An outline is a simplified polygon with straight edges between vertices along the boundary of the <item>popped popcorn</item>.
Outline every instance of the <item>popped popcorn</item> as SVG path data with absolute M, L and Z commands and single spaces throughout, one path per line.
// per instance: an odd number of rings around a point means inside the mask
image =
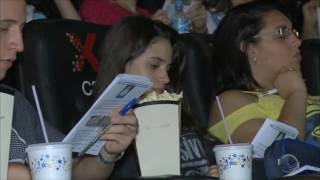
M 138 103 L 140 103 L 155 101 L 168 101 L 166 100 L 174 101 L 178 101 L 183 97 L 183 93 L 182 92 L 179 94 L 173 93 L 169 93 L 169 92 L 165 90 L 162 94 L 158 94 L 154 91 L 149 92 L 149 93 L 144 96 L 143 95 L 143 99 Z

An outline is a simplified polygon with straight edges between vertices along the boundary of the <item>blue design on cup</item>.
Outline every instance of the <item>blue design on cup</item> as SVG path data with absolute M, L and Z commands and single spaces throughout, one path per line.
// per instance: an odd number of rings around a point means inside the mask
M 224 171 L 225 171 L 233 167 L 247 168 L 251 168 L 252 156 L 248 156 L 243 154 L 231 154 L 226 157 L 224 157 L 220 160 L 219 160 L 218 164 L 219 170 L 219 174 L 222 175 Z
M 70 167 L 71 159 L 65 158 L 67 157 L 56 155 L 44 154 L 39 157 L 41 158 L 34 158 L 29 161 L 30 166 L 32 166 L 32 168 L 31 169 L 37 172 L 39 172 L 43 170 L 44 169 L 54 169 L 57 171 L 63 171 L 67 172 L 70 171 Z

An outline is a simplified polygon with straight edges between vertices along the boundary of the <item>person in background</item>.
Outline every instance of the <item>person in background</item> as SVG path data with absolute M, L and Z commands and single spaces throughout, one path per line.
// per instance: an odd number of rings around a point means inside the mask
M 48 18 L 59 18 L 61 17 L 57 8 L 54 2 L 50 0 L 26 0 L 27 6 L 27 12 L 26 18 L 27 16 L 26 22 L 28 22 L 32 20 Z
M 54 0 L 63 18 L 70 19 L 81 20 L 98 24 L 110 25 L 118 21 L 124 17 L 131 15 L 138 14 L 151 18 L 151 19 L 160 21 L 167 25 L 171 24 L 167 13 L 162 9 L 163 3 L 157 2 L 158 7 L 153 7 L 152 10 L 141 8 L 137 6 L 139 0 L 84 0 L 80 3 L 79 14 L 70 0 Z M 193 6 L 187 11 L 187 17 L 192 23 L 192 31 L 198 33 L 203 33 L 207 32 L 206 24 L 207 18 L 207 12 L 201 0 L 193 0 L 194 2 Z M 164 4 L 172 4 L 171 0 L 167 0 Z M 143 2 L 140 2 L 141 7 L 144 7 Z M 154 9 L 158 9 L 155 12 Z
M 100 157 L 92 156 L 86 156 L 82 158 L 74 159 L 72 175 L 74 179 L 105 179 L 111 174 L 115 161 L 119 159 L 119 155 L 124 152 L 135 136 L 137 131 L 137 121 L 134 114 L 130 113 L 122 117 L 118 115 L 119 109 L 112 110 L 112 118 L 114 118 L 114 123 L 110 130 L 102 136 L 102 140 L 106 142 L 100 153 Z M 25 149 L 28 145 L 38 143 L 44 143 L 44 138 L 41 129 L 39 118 L 31 104 L 17 90 L 0 83 L 0 90 L 3 92 L 9 92 L 14 95 L 14 104 L 11 135 L 8 174 L 8 179 L 31 179 L 30 170 L 27 165 Z M 17 53 L 22 52 L 24 48 L 22 36 L 22 31 L 26 18 L 26 4 L 24 0 L 0 0 L 0 80 L 4 79 L 8 71 L 12 66 L 16 59 Z M 60 141 L 65 136 L 46 123 L 46 127 L 50 142 Z
M 28 22 L 32 20 L 41 19 L 45 19 L 46 17 L 43 13 L 38 10 L 37 10 L 35 6 L 31 4 L 27 4 L 26 9 L 26 22 Z
M 299 139 L 303 140 L 305 136 L 305 123 L 311 112 L 319 111 L 320 107 L 319 103 L 311 106 L 307 95 L 307 89 L 301 74 L 300 67 L 301 56 L 299 48 L 301 44 L 298 33 L 292 26 L 291 22 L 288 18 L 274 3 L 260 1 L 240 5 L 229 11 L 218 27 L 214 34 L 213 57 L 214 60 L 215 84 L 217 88 L 217 94 L 220 100 L 225 119 L 229 127 L 232 139 L 236 143 L 244 142 L 246 143 L 251 142 L 266 118 L 270 118 L 285 123 L 298 129 L 299 131 Z M 224 128 L 221 114 L 216 101 L 213 101 L 209 123 L 209 133 L 227 143 L 227 137 Z M 267 94 L 271 90 L 277 89 L 278 94 Z
M 224 16 L 230 9 L 244 3 L 250 2 L 255 0 L 216 0 L 216 2 L 214 3 L 209 3 L 207 4 L 207 8 L 210 13 L 209 17 L 207 17 L 211 20 L 210 25 L 211 32 L 214 32 L 217 27 Z
M 55 3 L 59 12 L 60 12 L 62 18 L 69 19 L 77 20 L 81 20 L 80 16 L 72 1 L 70 0 L 54 0 Z
M 186 17 L 191 23 L 191 24 L 190 28 L 192 32 L 199 33 L 207 33 L 210 28 L 207 28 L 207 12 L 203 3 L 203 0 L 187 0 L 182 2 L 184 2 L 184 10 Z M 165 11 L 167 16 L 168 16 L 169 20 L 173 19 L 175 17 L 173 17 L 175 9 L 175 0 L 165 0 L 163 6 L 159 7 L 161 9 L 162 7 Z
M 82 0 L 79 9 L 78 13 L 76 9 L 70 0 L 54 0 L 63 18 L 69 19 L 82 20 L 86 22 L 89 22 L 97 24 L 107 25 L 111 25 L 119 21 L 126 16 L 138 14 L 151 18 L 155 20 L 158 20 L 166 24 L 169 24 L 169 21 L 166 16 L 163 10 L 159 10 L 152 15 L 148 10 L 137 7 L 137 0 Z
M 310 1 L 302 2 L 300 3 L 300 7 L 302 10 L 302 19 L 303 17 L 302 24 L 302 38 L 304 39 L 308 39 L 319 38 L 320 36 L 318 28 L 319 27 L 318 22 L 317 8 L 319 8 L 320 6 L 320 0 L 308 0 Z
M 279 2 L 288 13 L 290 18 L 293 23 L 293 25 L 301 34 L 302 39 L 308 39 L 317 38 L 320 36 L 318 31 L 317 33 L 318 28 L 317 17 L 317 9 L 320 5 L 320 1 L 318 0 L 301 0 L 297 1 L 285 0 L 274 0 L 272 1 Z
M 191 8 L 186 8 L 185 13 L 186 11 L 187 18 L 191 21 L 192 25 L 191 27 L 191 31 L 195 33 L 212 33 L 210 28 L 211 24 L 211 23 L 207 17 L 208 17 L 208 13 L 204 5 L 204 0 L 184 0 L 185 5 L 189 6 Z M 142 7 L 149 10 L 151 12 L 155 12 L 155 11 L 160 9 L 164 9 L 168 18 L 171 19 L 171 15 L 173 14 L 175 0 L 138 0 L 138 6 Z
M 96 83 L 94 90 L 95 97 L 99 96 L 115 76 L 120 73 L 127 73 L 147 76 L 153 83 L 152 89 L 159 94 L 166 90 L 171 78 L 168 73 L 174 61 L 175 67 L 179 66 L 179 62 L 173 60 L 177 57 L 177 39 L 178 35 L 176 31 L 162 23 L 158 22 L 142 16 L 129 16 L 112 26 L 107 35 L 102 46 L 100 58 L 101 60 Z M 189 156 L 184 143 L 181 143 L 181 171 L 183 175 L 208 175 L 209 166 L 213 164 L 214 160 L 214 156 L 210 144 L 204 141 L 203 138 L 193 132 L 191 127 L 188 132 L 183 131 L 181 137 L 182 142 L 190 140 L 197 145 L 191 149 L 192 153 L 198 152 L 198 157 L 196 159 L 188 158 Z M 139 164 L 133 143 L 128 150 L 122 159 L 117 164 L 110 179 L 123 178 L 134 178 L 140 176 Z M 182 118 L 182 124 L 189 120 Z
M 320 36 L 319 32 L 317 32 L 319 25 L 318 26 L 317 12 L 317 8 L 320 7 L 320 1 L 318 0 L 311 0 L 302 5 L 303 19 L 303 39 L 311 39 L 316 37 L 320 37 Z

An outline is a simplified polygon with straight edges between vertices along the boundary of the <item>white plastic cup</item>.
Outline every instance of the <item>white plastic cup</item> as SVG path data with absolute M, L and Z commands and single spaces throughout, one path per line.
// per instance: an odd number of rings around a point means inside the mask
M 60 142 L 50 143 L 33 144 L 28 146 L 26 150 L 28 157 L 29 165 L 31 169 L 32 175 L 32 180 L 58 180 L 56 179 L 63 180 L 71 180 L 72 158 L 71 144 L 64 143 Z
M 215 153 L 216 160 L 219 170 L 219 178 L 222 180 L 251 180 L 252 178 L 252 154 L 253 146 L 250 144 L 225 144 L 223 145 L 217 145 L 212 149 Z

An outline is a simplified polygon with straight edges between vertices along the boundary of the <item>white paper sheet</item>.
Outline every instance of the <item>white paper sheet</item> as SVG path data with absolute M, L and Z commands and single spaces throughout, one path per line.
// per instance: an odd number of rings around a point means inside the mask
M 147 77 L 143 76 L 124 74 L 119 74 L 105 90 L 87 112 L 76 125 L 69 133 L 64 139 L 63 142 L 72 143 L 72 152 L 81 152 L 91 141 L 98 133 L 103 128 L 102 124 L 106 122 L 99 121 L 101 116 L 106 116 L 113 109 L 117 107 L 122 107 L 127 104 L 131 100 L 140 96 L 146 91 L 151 88 L 152 83 L 150 81 Z M 86 153 L 88 154 L 97 155 L 105 143 L 101 141 L 97 141 Z
M 295 170 L 284 176 L 285 177 L 293 176 L 303 172 L 306 171 L 310 171 L 314 173 L 318 172 L 319 174 L 320 170 L 320 167 L 317 167 L 309 165 L 305 165 Z
M 0 92 L 0 138 L 1 136 L 0 145 L 0 179 L 7 179 L 7 174 L 9 158 L 10 141 L 11 137 L 12 120 L 13 114 L 14 100 L 14 96 L 4 93 Z
M 266 119 L 265 121 L 254 138 L 251 143 L 254 146 L 253 151 L 253 156 L 256 158 L 262 158 L 264 157 L 264 153 L 267 147 L 271 145 L 274 141 L 282 139 L 287 138 L 295 139 L 298 135 L 298 133 L 299 133 L 297 129 L 288 125 L 275 120 L 270 119 Z

